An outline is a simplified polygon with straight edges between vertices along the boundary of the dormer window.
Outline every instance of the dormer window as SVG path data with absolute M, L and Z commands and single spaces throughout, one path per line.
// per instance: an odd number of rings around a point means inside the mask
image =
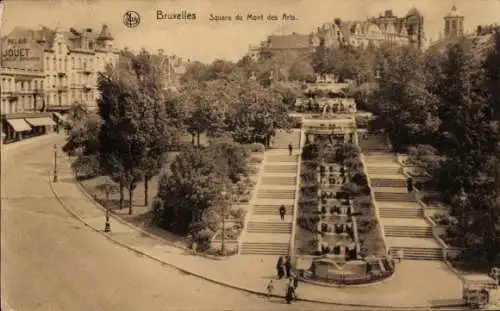
M 89 42 L 89 49 L 94 49 L 94 45 L 93 42 Z

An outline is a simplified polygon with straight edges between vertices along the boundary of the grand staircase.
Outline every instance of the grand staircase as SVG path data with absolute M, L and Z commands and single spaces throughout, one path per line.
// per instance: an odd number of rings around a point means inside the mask
M 257 191 L 254 199 L 253 206 L 246 228 L 246 232 L 242 237 L 240 254 L 281 255 L 287 255 L 289 251 L 289 244 L 291 236 L 293 216 L 293 208 L 295 197 L 296 178 L 298 161 L 297 151 L 294 151 L 294 155 L 290 156 L 287 149 L 272 149 L 266 153 L 264 160 L 264 165 L 259 182 L 257 186 Z M 285 205 L 287 212 L 284 221 L 280 220 L 279 209 L 282 204 Z
M 433 239 L 432 226 L 423 218 L 423 209 L 417 202 L 413 193 L 408 193 L 401 165 L 397 161 L 396 156 L 390 151 L 384 137 L 376 135 L 361 136 L 359 142 L 365 161 L 368 174 L 376 202 L 379 209 L 380 220 L 383 227 L 390 254 L 395 255 L 398 250 L 403 250 L 405 259 L 422 260 L 443 260 L 441 246 Z

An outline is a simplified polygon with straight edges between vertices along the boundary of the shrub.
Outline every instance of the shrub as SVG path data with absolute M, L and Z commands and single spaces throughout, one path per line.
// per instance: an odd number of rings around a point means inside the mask
M 362 193 L 363 189 L 363 188 L 352 182 L 349 182 L 342 185 L 342 191 L 346 193 L 348 195 L 352 197 L 356 196 Z
M 257 164 L 261 163 L 263 160 L 263 159 L 258 157 L 252 156 L 250 159 L 250 163 Z
M 362 172 L 356 172 L 351 179 L 352 182 L 357 185 L 361 187 L 367 187 L 368 185 L 368 180 L 366 175 Z
M 214 235 L 214 232 L 208 229 L 203 229 L 193 234 L 193 239 L 197 244 L 197 251 L 204 252 L 211 248 L 211 242 Z
M 261 143 L 251 143 L 253 144 L 249 144 L 243 145 L 245 149 L 251 152 L 264 152 L 265 150 L 265 146 Z
M 319 154 L 319 147 L 317 144 L 311 143 L 313 144 L 308 144 L 303 147 L 302 158 L 303 156 L 304 160 L 315 160 L 318 158 Z

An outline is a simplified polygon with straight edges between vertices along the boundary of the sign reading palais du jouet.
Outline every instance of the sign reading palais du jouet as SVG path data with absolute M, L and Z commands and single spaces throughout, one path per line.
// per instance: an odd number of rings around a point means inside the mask
M 43 47 L 39 45 L 36 41 L 27 38 L 19 37 L 20 38 L 15 37 L 13 38 L 6 38 L 2 40 L 1 56 L 2 66 L 9 68 L 23 69 L 42 70 L 43 68 Z

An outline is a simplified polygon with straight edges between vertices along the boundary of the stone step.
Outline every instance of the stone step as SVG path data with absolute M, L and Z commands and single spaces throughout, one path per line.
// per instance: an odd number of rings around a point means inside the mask
M 384 228 L 385 235 L 391 237 L 403 237 L 426 238 L 433 238 L 432 231 L 432 227 L 427 227 L 405 226 L 401 226 L 385 225 Z
M 370 178 L 372 179 L 376 179 L 377 178 L 371 175 L 394 175 L 401 174 L 402 170 L 401 167 L 391 166 L 373 166 L 369 164 L 367 164 L 367 172 Z
M 295 190 L 293 189 L 287 190 L 289 189 L 259 189 L 257 193 L 257 199 L 294 199 L 295 197 Z
M 292 223 L 288 222 L 249 222 L 247 226 L 247 232 L 250 233 L 290 233 L 292 228 Z
M 265 185 L 269 184 L 274 185 L 295 185 L 296 183 L 296 177 L 294 176 L 262 176 L 261 181 L 261 185 Z
M 281 205 L 255 205 L 253 209 L 253 214 L 258 215 L 279 215 L 279 209 Z M 286 211 L 286 215 L 292 215 L 293 213 L 293 207 L 291 206 L 286 206 L 285 204 Z
M 384 179 L 373 177 L 370 178 L 370 183 L 372 187 L 401 187 L 406 188 L 406 184 L 405 180 L 399 179 Z
M 298 161 L 298 157 L 297 155 L 293 155 L 291 156 L 287 154 L 266 154 L 266 156 L 265 157 L 268 164 L 273 164 L 273 162 L 286 162 L 295 163 Z
M 288 165 L 264 165 L 263 171 L 264 175 L 266 173 L 296 173 L 297 171 L 297 166 L 295 165 L 290 165 L 286 164 Z
M 380 217 L 385 218 L 418 218 L 423 217 L 423 213 L 422 209 L 414 208 L 416 209 L 408 208 L 393 208 L 379 207 L 379 209 Z
M 241 244 L 240 254 L 249 254 L 272 255 L 287 255 L 289 250 L 289 243 L 261 243 L 249 242 L 245 242 Z
M 381 201 L 381 202 L 385 201 L 392 202 L 417 202 L 413 193 L 403 193 L 383 192 L 379 192 L 375 191 L 374 193 L 376 202 L 377 201 Z
M 290 130 L 292 131 L 288 132 L 285 130 L 277 130 L 273 139 L 272 140 L 272 148 L 275 149 L 287 149 L 289 144 L 292 143 L 294 149 L 297 149 L 299 145 L 300 137 L 300 130 Z
M 407 247 L 403 247 L 397 246 L 399 247 L 390 247 L 389 252 L 393 257 L 397 258 L 397 253 L 399 250 L 403 250 L 403 260 L 443 260 L 443 256 L 441 248 L 427 248 Z

